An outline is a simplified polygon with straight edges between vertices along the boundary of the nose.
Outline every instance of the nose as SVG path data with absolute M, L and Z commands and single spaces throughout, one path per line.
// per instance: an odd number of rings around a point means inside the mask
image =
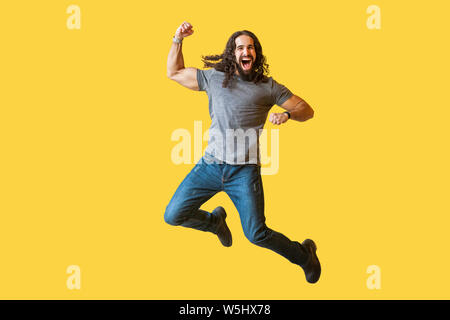
M 243 52 L 244 56 L 248 56 L 248 49 L 246 48 L 244 48 Z

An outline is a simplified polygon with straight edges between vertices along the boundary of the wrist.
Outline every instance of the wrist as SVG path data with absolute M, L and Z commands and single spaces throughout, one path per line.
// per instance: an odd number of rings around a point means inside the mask
M 173 42 L 181 44 L 183 40 L 183 38 L 175 34 L 172 40 L 173 40 Z
M 291 118 L 291 116 L 290 112 L 286 111 L 282 113 L 285 114 L 287 117 L 286 121 Z

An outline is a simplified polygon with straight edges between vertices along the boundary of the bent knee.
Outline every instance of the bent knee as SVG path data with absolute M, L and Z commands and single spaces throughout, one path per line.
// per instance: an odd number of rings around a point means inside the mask
M 177 218 L 177 216 L 175 212 L 168 207 L 170 206 L 168 206 L 165 211 L 164 216 L 164 220 L 167 224 L 171 225 L 176 226 L 180 224 Z

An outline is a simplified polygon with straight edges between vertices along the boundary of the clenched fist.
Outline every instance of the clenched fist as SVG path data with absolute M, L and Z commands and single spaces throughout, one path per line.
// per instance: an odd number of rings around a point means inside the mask
M 185 22 L 181 24 L 176 31 L 175 36 L 177 38 L 180 40 L 181 40 L 186 37 L 192 35 L 194 31 L 193 28 L 193 27 L 190 23 L 186 22 Z
M 269 117 L 269 121 L 276 125 L 279 125 L 286 122 L 289 118 L 287 114 L 285 113 L 271 113 Z

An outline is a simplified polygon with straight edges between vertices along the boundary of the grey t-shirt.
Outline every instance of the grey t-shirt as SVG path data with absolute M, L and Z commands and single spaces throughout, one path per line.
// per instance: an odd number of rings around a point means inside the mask
M 281 105 L 293 95 L 290 90 L 270 77 L 266 83 L 255 83 L 243 80 L 235 74 L 231 88 L 223 88 L 222 83 L 226 74 L 215 69 L 197 70 L 197 80 L 200 91 L 206 91 L 209 99 L 209 110 L 212 122 L 209 131 L 208 145 L 205 151 L 216 159 L 231 164 L 260 164 L 259 138 L 265 123 L 269 111 L 273 105 Z

